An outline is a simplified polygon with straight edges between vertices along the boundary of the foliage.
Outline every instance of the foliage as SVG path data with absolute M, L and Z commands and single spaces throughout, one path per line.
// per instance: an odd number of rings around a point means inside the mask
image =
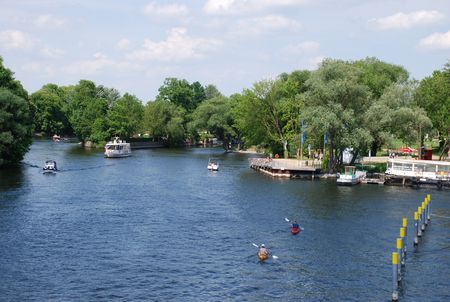
M 380 125 L 374 117 L 379 117 L 384 118 L 376 110 L 378 101 L 385 91 L 388 88 L 395 83 L 405 83 L 408 78 L 408 72 L 403 67 L 383 62 L 376 58 L 367 58 L 363 60 L 356 61 L 352 64 L 360 70 L 359 82 L 366 86 L 370 93 L 369 97 L 370 97 L 371 108 L 366 112 L 364 117 L 366 129 L 369 131 L 372 138 L 371 150 L 371 154 L 375 156 L 380 147 L 389 141 L 389 135 L 386 135 L 386 128 L 380 127 Z
M 307 106 L 304 115 L 308 123 L 309 130 L 315 135 L 321 137 L 328 132 L 329 142 L 329 167 L 330 171 L 334 170 L 341 164 L 340 159 L 342 153 L 345 148 L 353 148 L 355 157 L 371 143 L 372 138 L 363 125 L 362 114 L 369 107 L 369 92 L 366 86 L 359 82 L 361 73 L 360 69 L 348 62 L 337 60 L 326 59 L 322 63 L 318 70 L 314 72 L 306 83 L 308 89 L 304 94 Z
M 66 112 L 67 106 L 65 105 L 63 96 L 64 92 L 54 84 L 47 84 L 39 90 L 31 95 L 30 100 L 34 113 L 34 119 L 35 131 L 47 133 L 47 135 L 58 134 L 71 134 L 73 131 L 70 125 Z
M 214 85 L 210 84 L 204 88 L 205 96 L 206 100 L 208 100 L 214 98 L 223 96 L 218 89 Z
M 180 80 L 175 78 L 166 78 L 163 85 L 158 89 L 159 93 L 155 100 L 160 101 L 168 101 L 174 103 L 174 104 L 183 108 L 188 112 L 192 112 L 202 101 L 206 99 L 206 97 L 204 89 L 199 82 L 195 82 L 191 84 L 185 79 Z
M 205 101 L 198 106 L 191 116 L 192 121 L 188 125 L 189 132 L 194 136 L 198 134 L 199 132 L 204 131 L 214 134 L 214 136 L 223 141 L 226 150 L 229 143 L 235 135 L 235 132 L 233 128 L 233 119 L 231 113 L 231 105 L 229 99 L 222 96 L 219 96 Z
M 33 128 L 28 100 L 28 94 L 22 86 L 20 82 L 14 79 L 12 71 L 4 67 L 2 58 L 0 56 L 0 166 L 14 164 L 20 161 L 28 150 L 31 140 Z
M 30 144 L 31 144 L 32 129 L 29 106 L 26 100 L 21 97 L 16 95 L 9 89 L 0 86 L 0 166 L 12 164 L 19 162 L 27 151 Z
M 14 94 L 26 100 L 28 99 L 28 94 L 21 84 L 18 80 L 14 79 L 14 73 L 9 69 L 4 67 L 3 64 L 3 60 L 1 56 L 0 59 L 0 87 L 5 88 L 9 90 Z
M 74 87 L 69 96 L 69 120 L 74 130 L 75 135 L 83 142 L 89 141 L 100 144 L 106 141 L 108 137 L 108 122 L 106 116 L 107 116 L 108 104 L 106 100 L 97 98 L 97 90 L 94 82 L 84 80 L 80 80 L 79 84 Z
M 179 145 L 183 143 L 185 138 L 185 128 L 184 128 L 186 112 L 184 108 L 173 103 L 161 100 L 157 100 L 153 102 L 148 102 L 144 109 L 143 128 L 152 137 L 162 137 L 170 145 Z
M 109 135 L 113 137 L 117 136 L 125 138 L 129 138 L 140 130 L 143 118 L 144 112 L 144 107 L 141 102 L 138 98 L 130 94 L 126 94 L 114 102 L 111 108 L 108 112 L 109 130 L 108 129 Z
M 440 140 L 440 156 L 442 157 L 443 153 L 450 147 L 450 61 L 442 71 L 434 71 L 432 76 L 424 78 L 420 83 L 415 96 L 415 100 L 418 105 L 426 110 L 430 117 L 435 129 L 438 131 Z

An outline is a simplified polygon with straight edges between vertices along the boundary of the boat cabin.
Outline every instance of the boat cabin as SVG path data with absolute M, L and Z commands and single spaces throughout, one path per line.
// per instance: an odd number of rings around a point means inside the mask
M 45 165 L 43 169 L 43 170 L 56 171 L 57 171 L 57 166 L 55 161 L 53 160 L 47 160 L 45 163 Z

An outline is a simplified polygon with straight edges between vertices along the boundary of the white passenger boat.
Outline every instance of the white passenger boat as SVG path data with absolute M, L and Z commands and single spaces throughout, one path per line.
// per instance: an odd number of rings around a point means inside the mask
M 219 164 L 217 160 L 215 159 L 209 159 L 207 168 L 209 169 L 207 170 L 218 171 L 219 169 Z
M 43 173 L 46 174 L 56 173 L 58 171 L 56 163 L 54 160 L 48 160 L 45 162 L 45 166 L 43 168 Z
M 127 142 L 116 137 L 113 141 L 108 142 L 105 146 L 105 157 L 110 158 L 116 158 L 127 157 L 131 155 L 131 152 L 130 143 L 127 143 Z
M 361 178 L 364 177 L 366 173 L 362 171 L 356 171 L 356 167 L 354 166 L 347 166 L 346 165 L 344 174 L 340 174 L 337 180 L 337 184 L 340 185 L 355 185 L 360 183 L 361 182 Z

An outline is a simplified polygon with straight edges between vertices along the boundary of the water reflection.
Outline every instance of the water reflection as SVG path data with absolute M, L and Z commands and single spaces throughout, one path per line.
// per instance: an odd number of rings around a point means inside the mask
M 23 184 L 24 180 L 24 169 L 26 169 L 27 168 L 22 165 L 16 165 L 18 166 L 8 167 L 0 169 L 0 192 L 4 192 L 9 191 L 21 186 Z

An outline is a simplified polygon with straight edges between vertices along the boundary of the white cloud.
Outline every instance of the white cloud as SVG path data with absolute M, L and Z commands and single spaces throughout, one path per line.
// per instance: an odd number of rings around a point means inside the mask
M 33 45 L 33 43 L 31 39 L 28 35 L 21 31 L 15 30 L 3 30 L 5 31 L 0 31 L 0 47 L 7 49 L 31 49 Z
M 256 11 L 265 11 L 274 8 L 278 7 L 293 6 L 303 4 L 308 0 L 209 0 L 204 4 L 203 10 L 208 14 L 235 14 L 246 13 Z
M 63 50 L 56 48 L 52 48 L 44 46 L 40 51 L 40 53 L 46 57 L 51 58 L 56 58 L 60 57 L 65 53 Z
M 312 58 L 307 61 L 307 65 L 306 68 L 310 70 L 314 70 L 317 69 L 325 58 L 324 56 L 317 56 L 313 58 Z
M 43 64 L 39 62 L 25 62 L 21 67 L 21 69 L 28 73 L 35 73 L 39 75 L 37 76 L 42 76 L 51 77 L 56 75 L 57 71 L 55 67 L 47 64 Z
M 444 33 L 434 33 L 423 39 L 419 42 L 419 47 L 425 49 L 450 49 L 450 29 L 448 32 Z
M 121 50 L 125 50 L 129 49 L 130 45 L 130 41 L 128 39 L 124 38 L 120 40 L 119 40 L 116 45 L 116 48 Z
M 36 25 L 39 27 L 44 27 L 49 28 L 60 27 L 65 24 L 65 20 L 56 18 L 54 16 L 48 14 L 44 15 L 39 15 L 35 21 L 35 25 Z
M 308 53 L 316 51 L 320 48 L 320 43 L 319 43 L 315 41 L 307 41 L 293 45 L 289 45 L 286 50 L 291 53 L 297 54 L 301 54 Z
M 181 60 L 201 57 L 203 53 L 215 49 L 221 45 L 221 41 L 213 39 L 194 38 L 187 35 L 187 30 L 184 28 L 174 28 L 170 31 L 166 40 L 158 42 L 146 39 L 144 42 L 143 49 L 127 54 L 127 59 L 144 61 L 149 60 L 169 61 L 174 60 Z
M 399 12 L 399 13 L 389 16 L 381 18 L 376 18 L 368 21 L 373 24 L 378 28 L 383 30 L 394 29 L 407 29 L 416 26 L 425 25 L 435 23 L 439 21 L 444 18 L 444 15 L 437 11 L 428 11 L 423 10 L 419 11 L 408 13 Z
M 111 66 L 115 63 L 106 56 L 99 52 L 94 54 L 93 59 L 87 60 L 82 60 L 71 64 L 64 69 L 68 73 L 72 74 L 89 75 L 94 74 L 98 72 L 107 67 Z
M 236 31 L 239 34 L 260 34 L 274 31 L 279 30 L 286 30 L 295 31 L 301 28 L 301 24 L 294 20 L 285 17 L 280 15 L 267 15 L 269 16 L 251 18 L 238 21 Z
M 155 2 L 150 2 L 144 9 L 144 14 L 152 16 L 161 17 L 177 17 L 185 16 L 189 14 L 189 10 L 185 5 L 179 4 L 164 4 L 166 5 L 159 4 Z

